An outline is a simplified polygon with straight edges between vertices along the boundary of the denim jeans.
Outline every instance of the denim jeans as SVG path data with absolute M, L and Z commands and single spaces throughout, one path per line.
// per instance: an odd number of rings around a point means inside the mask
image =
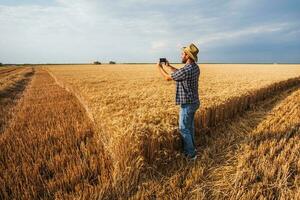
M 196 153 L 195 144 L 195 137 L 194 118 L 196 110 L 200 107 L 200 103 L 192 103 L 190 104 L 182 104 L 180 105 L 179 122 L 179 129 L 183 145 L 183 150 L 185 154 L 185 155 L 193 157 Z

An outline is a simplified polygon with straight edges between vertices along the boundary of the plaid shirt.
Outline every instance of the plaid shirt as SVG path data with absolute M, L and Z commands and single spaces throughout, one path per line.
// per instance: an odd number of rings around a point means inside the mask
M 176 104 L 194 103 L 201 102 L 199 101 L 198 90 L 198 82 L 200 74 L 200 69 L 196 63 L 191 63 L 193 64 L 186 64 L 183 68 L 179 69 L 171 74 L 172 79 L 176 81 Z

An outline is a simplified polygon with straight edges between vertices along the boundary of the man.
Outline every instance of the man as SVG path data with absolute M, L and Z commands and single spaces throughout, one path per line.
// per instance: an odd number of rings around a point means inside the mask
M 197 47 L 193 44 L 191 44 L 187 47 L 183 47 L 181 56 L 182 62 L 186 65 L 182 68 L 178 69 L 170 65 L 166 60 L 165 67 L 170 68 L 171 74 L 167 73 L 160 62 L 156 64 L 159 70 L 159 71 L 164 78 L 168 81 L 172 80 L 176 81 L 176 104 L 180 105 L 179 122 L 179 129 L 183 144 L 183 149 L 184 153 L 189 159 L 194 160 L 197 158 L 195 144 L 194 131 L 195 133 L 194 122 L 195 111 L 199 108 L 200 104 L 198 93 L 198 82 L 200 74 L 200 69 L 196 63 L 198 60 L 197 55 L 199 51 Z

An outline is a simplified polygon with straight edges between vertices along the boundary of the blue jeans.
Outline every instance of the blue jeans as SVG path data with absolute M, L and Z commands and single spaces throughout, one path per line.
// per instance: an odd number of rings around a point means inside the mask
M 185 155 L 193 157 L 196 153 L 195 144 L 195 139 L 194 134 L 195 136 L 194 119 L 195 113 L 198 108 L 199 108 L 200 104 L 201 103 L 192 103 L 190 104 L 182 104 L 180 105 L 179 122 L 179 129 L 183 145 L 183 150 L 185 154 Z

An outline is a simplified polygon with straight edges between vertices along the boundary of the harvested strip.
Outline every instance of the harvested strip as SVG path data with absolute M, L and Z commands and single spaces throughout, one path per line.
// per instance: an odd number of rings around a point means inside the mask
M 57 85 L 47 72 L 38 68 L 33 79 L 25 92 L 23 97 L 17 107 L 18 112 L 16 112 L 14 117 L 0 139 L 0 199 L 52 199 L 56 198 L 63 199 L 102 199 L 105 197 L 109 198 L 112 191 L 107 190 L 111 185 L 110 176 L 111 166 L 109 157 L 105 153 L 102 143 L 94 138 L 94 132 L 92 124 L 86 114 L 84 109 L 75 97 Z
M 15 74 L 14 78 L 11 79 L 0 87 L 0 114 L 1 112 L 0 119 L 0 136 L 4 131 L 5 127 L 9 122 L 13 114 L 14 110 L 13 111 L 14 106 L 18 103 L 18 101 L 21 97 L 24 90 L 28 84 L 34 72 L 35 71 L 31 68 L 26 68 L 20 73 Z

